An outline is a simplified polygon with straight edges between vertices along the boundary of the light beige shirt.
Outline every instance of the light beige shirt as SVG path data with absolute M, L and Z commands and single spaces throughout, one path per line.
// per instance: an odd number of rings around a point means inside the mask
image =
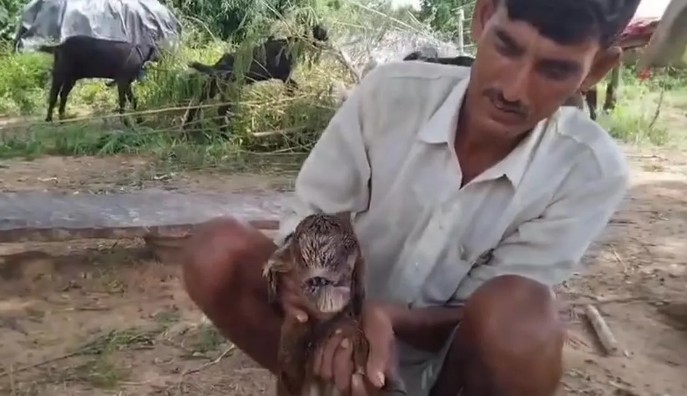
M 462 174 L 453 144 L 459 108 L 469 80 L 469 68 L 416 62 L 397 62 L 380 66 L 370 72 L 334 116 L 304 164 L 296 180 L 294 201 L 282 219 L 278 242 L 293 230 L 298 221 L 315 210 L 330 212 L 352 211 L 368 269 L 368 295 L 372 298 L 409 304 L 414 307 L 463 303 L 484 281 L 499 275 L 516 274 L 529 277 L 552 286 L 566 279 L 579 268 L 580 259 L 592 240 L 602 231 L 626 192 L 629 171 L 624 155 L 605 130 L 576 108 L 561 108 L 550 120 L 542 121 L 524 141 L 507 157 L 461 188 Z M 402 344 L 402 364 L 418 368 L 406 373 L 410 394 L 427 395 L 441 360 L 432 367 L 428 363 L 432 356 Z

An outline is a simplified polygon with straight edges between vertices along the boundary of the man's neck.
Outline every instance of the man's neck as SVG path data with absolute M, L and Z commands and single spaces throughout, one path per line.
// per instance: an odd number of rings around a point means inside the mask
M 461 108 L 459 115 L 454 144 L 455 149 L 459 156 L 466 153 L 470 156 L 475 156 L 492 158 L 497 162 L 506 157 L 528 134 L 523 134 L 512 139 L 498 138 L 494 138 L 494 134 L 485 131 L 477 125 L 475 123 L 468 110 L 470 107 L 467 96 L 466 100 Z

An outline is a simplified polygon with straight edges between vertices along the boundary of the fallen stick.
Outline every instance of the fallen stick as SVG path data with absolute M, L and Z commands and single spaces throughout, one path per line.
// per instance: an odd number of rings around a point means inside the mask
M 620 353 L 620 349 L 618 343 L 606 322 L 602 317 L 596 307 L 590 304 L 585 306 L 585 314 L 590 322 L 595 333 L 606 354 L 610 356 L 616 356 Z

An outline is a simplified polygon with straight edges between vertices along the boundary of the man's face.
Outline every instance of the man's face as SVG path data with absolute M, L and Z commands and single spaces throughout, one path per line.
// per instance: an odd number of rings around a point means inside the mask
M 468 90 L 469 115 L 481 129 L 502 137 L 515 137 L 531 129 L 540 121 L 552 115 L 566 99 L 578 91 L 592 69 L 599 60 L 600 47 L 597 40 L 592 38 L 580 44 L 561 45 L 539 34 L 536 28 L 525 22 L 510 20 L 505 5 L 494 6 L 491 0 L 479 1 L 474 17 L 473 31 L 478 47 L 476 59 L 472 68 L 470 86 Z

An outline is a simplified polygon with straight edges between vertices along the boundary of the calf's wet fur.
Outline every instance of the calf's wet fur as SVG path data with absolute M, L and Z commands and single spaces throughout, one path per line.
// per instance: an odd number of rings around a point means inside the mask
M 306 323 L 298 322 L 295 318 L 285 317 L 282 324 L 278 355 L 277 396 L 336 396 L 341 395 L 334 386 L 315 377 L 311 366 L 313 353 L 321 345 L 327 341 L 332 333 L 338 329 L 351 341 L 355 371 L 364 377 L 369 348 L 368 342 L 360 327 L 360 321 L 365 294 L 365 265 L 357 238 L 354 233 L 349 213 L 335 214 L 315 214 L 305 217 L 297 226 L 294 232 L 287 237 L 283 246 L 279 248 L 267 262 L 263 274 L 268 280 L 268 294 L 271 303 L 279 308 L 281 291 L 280 287 L 282 276 L 289 276 L 297 282 L 313 314 Z M 379 390 L 365 380 L 369 395 L 405 394 L 398 380 L 389 377 L 384 389 Z

